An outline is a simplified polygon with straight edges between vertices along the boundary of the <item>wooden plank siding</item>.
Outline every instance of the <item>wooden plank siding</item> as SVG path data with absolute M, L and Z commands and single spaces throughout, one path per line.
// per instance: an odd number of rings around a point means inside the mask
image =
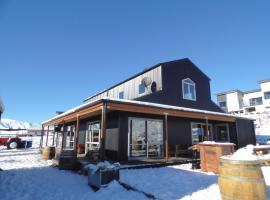
M 160 67 L 155 68 L 140 75 L 119 85 L 118 85 L 99 94 L 90 98 L 85 102 L 92 102 L 92 101 L 100 99 L 104 97 L 116 98 L 120 98 L 118 96 L 120 92 L 124 92 L 124 99 L 126 99 L 131 100 L 151 93 L 151 86 L 150 86 L 145 89 L 145 93 L 141 94 L 139 94 L 139 85 L 140 85 L 143 78 L 147 77 L 151 78 L 151 80 L 157 84 L 157 88 L 156 92 L 162 90 L 162 66 L 158 66 Z

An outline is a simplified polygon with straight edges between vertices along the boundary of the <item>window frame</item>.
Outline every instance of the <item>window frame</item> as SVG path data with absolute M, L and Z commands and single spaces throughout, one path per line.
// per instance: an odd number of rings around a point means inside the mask
M 197 100 L 196 89 L 196 83 L 189 78 L 186 78 L 182 80 L 182 98 L 186 100 L 196 101 Z M 190 98 L 186 98 L 185 96 L 185 92 L 184 85 L 187 84 L 188 86 L 188 91 L 190 95 L 191 93 L 190 87 L 193 86 L 194 88 L 194 99 Z M 186 81 L 189 80 L 193 83 L 188 83 L 184 81 Z
M 265 93 L 264 91 L 264 98 L 265 100 L 269 100 L 270 99 L 270 91 L 266 91 Z M 267 95 L 269 95 L 269 97 L 266 98 Z
M 222 123 L 220 124 L 216 124 L 215 129 L 216 133 L 215 134 L 217 143 L 218 142 L 230 142 L 230 135 L 229 124 L 227 123 Z M 218 132 L 218 127 L 222 127 L 222 126 L 226 127 L 227 137 L 227 141 L 218 140 L 218 135 L 217 130 Z
M 124 91 L 121 91 L 118 93 L 118 97 L 119 99 L 124 99 Z M 120 94 L 122 94 L 120 95 Z M 121 96 L 121 95 L 123 95 Z
M 252 106 L 256 106 L 263 105 L 263 98 L 261 97 L 253 97 L 255 98 L 250 98 L 249 101 L 249 105 Z M 259 102 L 256 100 L 260 99 L 261 101 L 261 103 L 260 104 L 256 103 Z
M 146 93 L 146 88 L 144 84 L 142 83 L 141 82 L 138 86 L 138 95 L 140 96 Z M 144 90 L 141 94 L 140 91 L 141 85 L 142 86 Z
M 227 106 L 227 101 L 221 101 L 220 100 L 219 105 L 221 108 L 226 108 Z M 226 106 L 222 106 L 221 103 L 224 103 L 225 105 Z

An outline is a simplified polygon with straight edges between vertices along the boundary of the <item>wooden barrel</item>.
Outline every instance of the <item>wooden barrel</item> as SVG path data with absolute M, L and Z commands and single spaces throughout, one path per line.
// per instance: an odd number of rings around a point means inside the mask
M 52 160 L 50 159 L 54 158 L 55 154 L 55 147 L 51 147 L 47 146 L 48 147 L 44 147 L 42 153 L 43 159 L 48 160 Z
M 223 200 L 267 200 L 266 185 L 261 168 L 261 161 L 250 161 L 232 160 L 224 158 L 220 158 L 219 174 L 218 181 L 221 196 Z

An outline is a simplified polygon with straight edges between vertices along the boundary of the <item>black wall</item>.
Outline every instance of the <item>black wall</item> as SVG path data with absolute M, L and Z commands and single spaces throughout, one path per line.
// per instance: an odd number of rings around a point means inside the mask
M 174 61 L 162 64 L 162 81 L 163 87 L 162 91 L 157 92 L 135 99 L 137 100 L 164 104 L 185 107 L 206 110 L 220 112 L 225 112 L 219 108 L 211 99 L 210 84 L 210 79 L 198 68 L 188 59 L 184 59 L 182 60 Z M 188 78 L 189 78 L 196 83 L 196 101 L 188 100 L 183 99 L 182 94 L 182 80 Z
M 237 118 L 236 121 L 237 138 L 238 142 L 238 148 L 240 148 L 249 144 L 251 144 L 255 145 L 256 143 L 255 131 L 254 126 L 253 120 L 245 119 L 241 118 Z

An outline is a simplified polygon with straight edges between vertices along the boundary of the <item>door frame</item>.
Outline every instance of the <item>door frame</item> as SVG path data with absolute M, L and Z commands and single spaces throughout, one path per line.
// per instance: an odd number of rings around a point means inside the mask
M 227 123 L 219 123 L 221 124 L 216 124 L 215 126 L 215 130 L 216 132 L 215 131 L 216 141 L 219 142 L 230 142 L 230 137 L 229 124 Z M 217 138 L 217 128 L 220 126 L 226 126 L 227 132 L 227 139 L 228 137 L 227 141 L 218 141 Z
M 190 125 L 190 129 L 191 133 L 190 131 L 191 135 L 190 133 L 191 137 L 191 144 L 194 144 L 196 143 L 193 143 L 192 134 L 192 125 L 200 124 L 201 125 L 205 125 L 206 127 L 206 123 L 196 122 L 191 122 Z M 213 136 L 214 132 L 213 134 L 213 127 L 212 123 L 208 123 L 208 125 L 210 129 L 207 130 L 210 130 L 212 134 L 211 137 L 211 141 L 213 141 L 214 137 Z M 203 138 L 204 138 L 205 134 L 204 132 Z M 201 141 L 203 142 L 205 140 Z
M 85 142 L 85 152 L 86 154 L 88 150 L 87 148 L 87 144 L 98 144 L 100 145 L 100 135 L 101 131 L 100 133 L 101 129 L 100 126 L 101 124 L 99 120 L 94 121 L 88 122 L 86 124 Z M 90 131 L 88 128 L 89 128 L 89 124 L 90 125 L 96 124 L 99 123 L 99 142 L 97 143 L 98 142 L 92 143 L 94 142 L 87 142 L 87 136 Z M 92 140 L 92 133 L 90 133 L 90 141 Z M 100 146 L 98 147 L 100 148 Z
M 162 146 L 164 146 L 164 121 L 161 119 L 148 118 L 142 117 L 128 117 L 128 146 L 127 150 L 128 160 L 134 160 L 142 158 L 142 159 L 147 158 L 145 159 L 149 158 L 148 151 L 148 132 L 147 121 L 157 121 L 162 122 Z M 145 122 L 145 130 L 146 148 L 146 156 L 142 157 L 131 157 L 130 152 L 131 145 L 130 136 L 132 131 L 132 127 L 130 127 L 131 125 L 130 121 L 135 120 L 133 119 L 137 119 L 144 120 Z M 162 155 L 161 157 L 164 157 L 163 152 L 162 153 L 161 151 Z M 152 157 L 155 158 L 160 158 L 158 157 Z

